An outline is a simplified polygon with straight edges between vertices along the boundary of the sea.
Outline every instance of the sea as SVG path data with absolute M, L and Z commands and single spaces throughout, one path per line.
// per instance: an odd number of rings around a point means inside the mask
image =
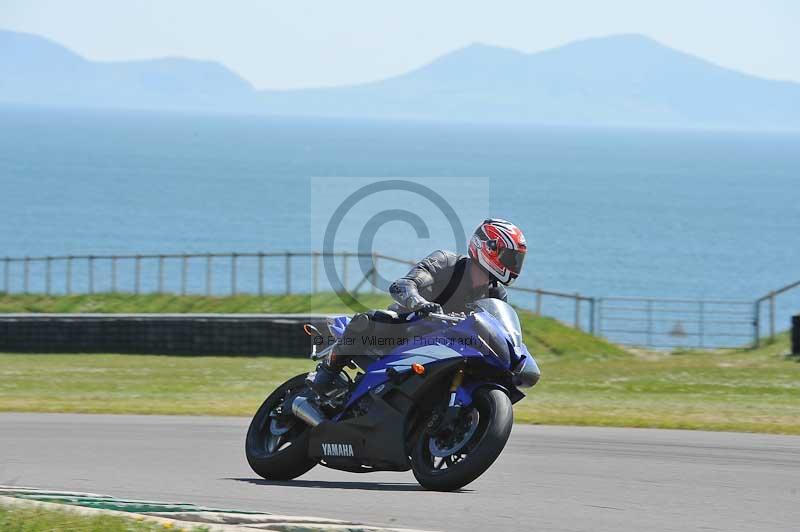
M 621 295 L 673 298 L 752 299 L 800 278 L 800 133 L 706 130 L 618 129 L 205 115 L 132 111 L 68 110 L 1 106 L 0 112 L 0 256 L 310 250 L 322 248 L 328 222 L 350 193 L 372 183 L 390 182 L 384 197 L 372 198 L 388 222 L 370 229 L 369 250 L 413 260 L 435 249 L 464 247 L 448 218 L 430 194 L 390 189 L 399 182 L 418 184 L 442 197 L 456 214 L 466 235 L 486 216 L 506 218 L 520 226 L 527 236 L 529 253 L 519 285 L 601 297 Z M 357 216 L 338 225 L 335 247 L 347 251 L 365 250 L 358 243 L 367 222 Z M 444 217 L 445 221 L 427 234 L 418 232 L 415 223 Z M 311 281 L 305 272 L 293 280 L 293 290 L 308 290 Z M 41 287 L 41 270 L 35 270 L 30 284 Z M 276 291 L 284 275 L 274 270 Z

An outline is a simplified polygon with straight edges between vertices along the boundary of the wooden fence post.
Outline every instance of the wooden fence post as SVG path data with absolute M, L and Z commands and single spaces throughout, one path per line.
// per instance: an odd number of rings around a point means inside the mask
M 111 287 L 112 293 L 117 293 L 117 262 L 118 258 L 115 254 L 111 258 Z
M 704 344 L 705 324 L 705 315 L 704 317 L 705 309 L 705 305 L 703 300 L 698 302 L 699 307 L 698 310 L 699 314 L 698 327 L 699 348 L 703 348 Z
M 761 300 L 757 300 L 754 304 L 753 323 L 753 347 L 757 349 L 760 345 L 760 316 Z
M 596 323 L 596 331 L 597 335 L 602 336 L 603 334 L 603 298 L 597 298 L 597 306 L 596 310 L 597 314 Z
M 52 257 L 48 256 L 47 255 L 46 260 L 45 289 L 46 295 L 50 296 L 52 291 L 52 281 L 51 277 L 52 271 Z
M 23 293 L 28 295 L 29 291 L 29 280 L 30 260 L 28 256 L 26 256 L 23 261 L 24 267 L 23 265 L 24 270 L 23 277 Z
M 291 284 L 291 263 L 292 253 L 287 252 L 285 256 L 285 290 L 287 295 L 291 294 L 292 289 Z
M 212 269 L 213 255 L 209 253 L 206 256 L 206 295 L 211 297 L 212 293 Z
M 577 330 L 581 330 L 580 315 L 581 298 L 580 294 L 576 292 L 574 298 L 575 296 L 575 314 L 574 319 L 575 323 L 575 327 Z
M 232 252 L 231 257 L 231 294 L 236 296 L 237 290 L 237 254 Z
M 188 266 L 188 256 L 184 253 L 182 256 L 182 262 L 181 285 L 181 295 L 187 295 L 187 288 Z
M 72 262 L 73 256 L 68 256 L 66 260 L 65 275 L 65 289 L 66 295 L 71 295 L 72 291 Z
M 164 265 L 165 259 L 164 255 L 158 255 L 158 272 L 157 291 L 160 295 L 164 293 Z
M 94 256 L 90 255 L 87 259 L 88 279 L 88 288 L 89 294 L 94 294 Z
M 141 290 L 141 256 L 136 254 L 135 259 L 135 268 L 134 277 L 135 275 L 134 284 L 134 291 L 136 295 L 139 295 Z
M 769 304 L 770 326 L 770 341 L 774 340 L 775 334 L 775 293 L 771 292 L 769 296 Z
M 4 293 L 10 293 L 10 265 L 11 259 L 8 257 L 4 257 Z
M 258 257 L 258 293 L 260 297 L 264 295 L 264 252 L 259 252 Z

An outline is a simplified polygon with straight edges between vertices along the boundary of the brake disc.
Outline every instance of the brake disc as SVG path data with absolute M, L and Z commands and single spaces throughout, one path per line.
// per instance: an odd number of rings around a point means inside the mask
M 441 442 L 433 435 L 429 440 L 429 450 L 431 454 L 436 457 L 448 457 L 454 455 L 468 443 L 477 430 L 479 422 L 479 413 L 477 409 L 473 408 L 463 419 L 466 425 L 466 429 L 460 435 L 456 437 L 456 441 Z

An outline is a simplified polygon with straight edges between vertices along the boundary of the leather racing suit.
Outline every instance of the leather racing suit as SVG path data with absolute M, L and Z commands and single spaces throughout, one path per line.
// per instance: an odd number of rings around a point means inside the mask
M 437 250 L 420 261 L 404 276 L 394 282 L 390 287 L 390 294 L 398 305 L 395 310 L 408 312 L 416 310 L 428 303 L 439 304 L 445 312 L 467 312 L 467 304 L 482 298 L 495 298 L 507 301 L 507 293 L 505 287 L 494 282 L 476 287 L 472 287 L 472 282 L 468 274 L 471 258 L 458 255 L 449 251 Z

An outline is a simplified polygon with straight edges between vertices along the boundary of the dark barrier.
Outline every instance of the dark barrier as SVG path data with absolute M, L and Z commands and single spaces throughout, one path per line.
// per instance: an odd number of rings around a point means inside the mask
M 800 355 L 800 315 L 792 316 L 792 355 Z
M 325 315 L 245 315 L 225 314 L 209 315 L 187 314 L 9 314 L 0 316 L 0 352 L 43 353 L 116 353 L 194 355 L 264 355 L 307 356 L 310 352 L 312 339 L 303 332 L 302 324 L 310 322 L 326 332 Z

